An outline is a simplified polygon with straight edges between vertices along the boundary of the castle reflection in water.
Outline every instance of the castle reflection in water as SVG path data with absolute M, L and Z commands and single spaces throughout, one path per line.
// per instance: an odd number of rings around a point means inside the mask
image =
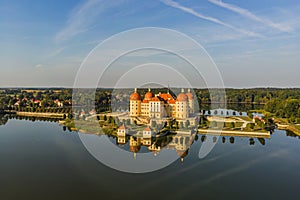
M 151 151 L 155 157 L 163 149 L 171 149 L 175 150 L 182 163 L 185 157 L 189 154 L 189 151 L 194 142 L 198 141 L 204 143 L 210 136 L 214 144 L 218 141 L 218 136 L 208 135 L 203 135 L 191 132 L 179 131 L 176 132 L 169 132 L 168 134 L 161 136 L 148 137 L 143 134 L 139 134 L 129 135 L 125 134 L 123 135 L 119 133 L 116 138 L 116 144 L 122 147 L 129 145 L 129 149 L 128 150 L 132 152 L 134 157 L 136 157 L 138 152 L 142 149 L 143 146 L 147 148 L 150 153 Z M 219 136 L 220 143 L 225 143 L 234 144 L 236 138 L 232 136 Z M 245 138 L 249 141 L 248 145 L 253 145 L 257 142 L 261 144 L 261 145 L 265 145 L 265 138 Z
M 170 133 L 167 135 L 159 137 L 143 137 L 143 135 L 127 136 L 129 135 L 123 136 L 118 135 L 115 142 L 119 145 L 125 145 L 127 142 L 129 145 L 129 150 L 133 153 L 135 157 L 138 152 L 139 152 L 142 146 L 146 146 L 151 153 L 152 151 L 155 157 L 161 150 L 165 148 L 168 149 L 174 149 L 177 153 L 178 155 L 181 159 L 182 162 L 184 159 L 188 154 L 190 148 L 194 141 L 198 139 L 198 137 L 195 133 L 191 133 L 179 132 L 177 133 Z

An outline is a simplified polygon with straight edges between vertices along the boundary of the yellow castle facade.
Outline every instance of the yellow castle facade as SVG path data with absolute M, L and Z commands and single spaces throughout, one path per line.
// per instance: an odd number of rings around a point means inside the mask
M 172 96 L 169 92 L 165 93 L 153 94 L 150 89 L 145 95 L 143 99 L 142 99 L 136 88 L 134 92 L 130 95 L 130 117 L 146 117 L 159 119 L 168 118 L 180 119 L 183 120 L 189 118 L 194 112 L 194 99 L 192 94 L 189 89 L 187 93 L 184 93 L 183 88 L 181 92 L 176 98 Z

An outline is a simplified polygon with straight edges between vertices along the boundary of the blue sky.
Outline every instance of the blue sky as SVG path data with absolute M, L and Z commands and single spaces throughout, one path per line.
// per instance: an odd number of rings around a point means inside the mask
M 196 40 L 206 49 L 217 65 L 221 73 L 226 87 L 259 87 L 263 86 L 278 87 L 300 87 L 299 75 L 300 51 L 300 13 L 300 2 L 296 0 L 225 0 L 221 1 L 217 0 L 147 0 L 143 1 L 137 0 L 90 0 L 86 1 L 66 0 L 62 1 L 42 0 L 0 0 L 0 59 L 1 63 L 0 86 L 72 86 L 77 71 L 82 61 L 97 44 L 114 34 L 134 28 L 147 27 L 160 27 L 173 29 L 181 32 Z

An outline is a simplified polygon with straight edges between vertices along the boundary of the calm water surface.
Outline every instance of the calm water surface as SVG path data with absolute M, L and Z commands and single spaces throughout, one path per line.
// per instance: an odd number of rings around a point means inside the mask
M 300 199 L 299 187 L 300 183 L 300 141 L 298 137 L 288 136 L 285 131 L 276 130 L 269 140 L 268 138 L 263 146 L 256 138 L 253 145 L 249 145 L 249 138 L 240 138 L 236 137 L 233 144 L 229 142 L 229 137 L 224 143 L 220 139 L 211 153 L 202 160 L 198 160 L 198 152 L 202 142 L 200 138 L 192 146 L 183 164 L 179 159 L 169 166 L 161 170 L 145 174 L 131 174 L 119 172 L 105 166 L 92 157 L 83 146 L 76 132 L 63 131 L 62 127 L 53 122 L 28 121 L 11 119 L 4 125 L 0 126 L 0 200 L 23 199 L 136 199 L 259 199 Z

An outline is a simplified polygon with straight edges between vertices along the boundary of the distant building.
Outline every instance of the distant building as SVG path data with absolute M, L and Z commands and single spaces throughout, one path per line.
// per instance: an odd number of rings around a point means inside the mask
M 37 105 L 41 106 L 41 101 L 39 100 L 33 100 L 33 103 Z
M 257 120 L 258 121 L 265 122 L 263 118 L 264 115 L 261 113 L 252 113 L 253 119 L 254 124 Z
M 257 118 L 262 119 L 264 115 L 261 113 L 252 113 L 253 118 Z
M 86 113 L 83 109 L 80 113 L 80 117 L 85 117 L 86 115 Z
M 89 114 L 92 115 L 96 115 L 96 113 L 95 109 L 93 109 L 89 111 Z
M 63 107 L 64 105 L 65 104 L 61 101 L 57 99 L 53 101 L 55 102 L 54 103 L 58 105 L 59 107 Z

